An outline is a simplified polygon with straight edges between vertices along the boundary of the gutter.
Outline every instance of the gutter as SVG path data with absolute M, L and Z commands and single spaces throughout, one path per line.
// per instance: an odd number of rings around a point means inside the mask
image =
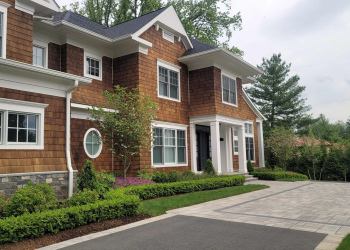
M 78 80 L 75 80 L 73 85 L 67 90 L 66 95 L 66 153 L 67 169 L 69 174 L 68 183 L 68 198 L 70 198 L 73 194 L 73 171 L 71 159 L 70 142 L 70 134 L 71 116 L 70 118 L 71 110 L 71 99 L 72 93 L 78 86 Z

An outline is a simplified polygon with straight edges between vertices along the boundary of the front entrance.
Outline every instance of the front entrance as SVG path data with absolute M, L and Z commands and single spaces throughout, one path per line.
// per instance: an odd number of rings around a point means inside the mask
M 196 129 L 197 147 L 197 171 L 203 171 L 206 163 L 207 159 L 211 159 L 210 135 L 210 127 L 208 126 L 196 125 Z

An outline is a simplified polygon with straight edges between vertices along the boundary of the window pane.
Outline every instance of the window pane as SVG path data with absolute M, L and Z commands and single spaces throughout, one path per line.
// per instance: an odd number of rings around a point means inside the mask
M 164 82 L 159 82 L 159 95 L 164 96 L 168 96 L 168 92 L 167 88 L 168 84 Z
M 223 76 L 223 89 L 225 90 L 229 90 L 229 78 L 228 78 L 225 76 Z
M 158 163 L 163 163 L 162 159 L 162 155 L 163 147 L 161 146 L 155 146 L 153 149 L 153 163 L 158 164 L 156 163 L 160 164 Z
M 17 127 L 17 115 L 15 114 L 9 114 L 8 117 L 9 117 L 8 124 L 9 127 Z
M 245 133 L 248 133 L 248 124 L 245 124 Z
M 154 131 L 154 145 L 163 145 L 163 137 L 162 132 L 163 134 L 163 129 L 161 128 L 155 128 Z
M 176 72 L 170 71 L 170 83 L 174 85 L 178 85 L 178 73 Z
M 17 129 L 8 129 L 8 142 L 17 142 Z
M 171 146 L 175 146 L 175 130 L 170 130 L 166 129 L 165 132 L 165 145 Z
M 165 147 L 165 163 L 175 163 L 175 147 Z
M 37 57 L 43 57 L 43 48 L 36 47 Z
M 238 152 L 238 142 L 236 139 L 234 142 L 234 151 L 237 152 Z
M 229 100 L 229 91 L 227 90 L 223 90 L 223 101 L 228 102 Z
M 36 116 L 30 116 L 29 114 L 28 119 L 28 128 L 36 128 Z
M 170 85 L 170 97 L 176 99 L 178 99 L 178 86 L 172 85 Z
M 180 146 L 185 146 L 185 131 L 178 130 L 177 133 L 177 144 L 178 148 Z
M 36 130 L 28 130 L 28 142 L 35 143 L 36 143 Z
M 86 138 L 86 142 L 91 143 L 92 143 L 92 133 L 94 131 L 89 132 Z
M 93 155 L 92 146 L 92 144 L 86 144 L 86 148 L 89 154 L 92 155 Z
M 100 146 L 100 144 L 93 144 L 92 147 L 93 145 L 92 149 L 93 147 L 93 154 L 91 155 L 96 155 L 98 153 Z
M 95 144 L 99 144 L 100 143 L 100 139 L 98 135 L 95 131 L 92 131 L 92 142 Z
M 185 151 L 186 148 L 184 147 L 180 147 L 182 148 L 178 148 L 178 163 L 184 163 L 186 162 Z
M 239 135 L 237 133 L 237 126 L 235 126 L 233 127 L 234 135 L 235 136 Z
M 231 92 L 235 92 L 235 80 L 231 79 L 230 80 L 230 90 Z
M 19 115 L 18 118 L 19 119 L 18 126 L 20 128 L 27 128 L 27 116 L 25 115 Z
M 27 142 L 27 130 L 25 129 L 19 129 L 18 132 L 18 142 Z
M 229 96 L 230 94 L 229 98 L 229 102 L 233 104 L 235 104 L 235 96 L 233 92 L 229 92 Z
M 249 133 L 252 134 L 253 132 L 253 125 L 251 124 L 249 124 Z

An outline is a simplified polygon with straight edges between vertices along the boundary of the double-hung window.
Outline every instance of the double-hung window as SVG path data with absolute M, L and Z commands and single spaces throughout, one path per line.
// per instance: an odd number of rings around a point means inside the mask
M 44 110 L 47 106 L 47 104 L 36 103 L 0 98 L 0 149 L 44 149 Z
M 2 1 L 0 1 L 0 57 L 2 58 L 6 58 L 6 43 L 7 25 L 7 12 L 8 8 L 12 5 L 6 3 Z
M 182 165 L 187 164 L 187 145 L 186 132 L 185 128 L 181 129 L 177 129 L 168 127 L 155 127 L 153 137 L 154 137 L 153 146 L 152 152 L 153 156 L 152 162 L 154 166 L 167 166 L 167 165 L 171 166 Z
M 237 105 L 237 92 L 236 81 L 232 78 L 229 77 L 225 75 L 222 75 L 222 90 L 223 102 L 229 104 L 233 105 Z
M 94 78 L 92 79 L 102 80 L 102 57 L 85 52 L 85 61 L 84 65 L 85 65 L 84 75 L 87 77 Z
M 254 138 L 253 123 L 245 123 L 245 133 L 246 151 L 246 159 L 251 161 L 254 162 L 255 160 L 254 140 Z
M 180 67 L 171 64 L 158 59 L 158 96 L 164 98 L 172 100 L 179 101 L 180 99 Z

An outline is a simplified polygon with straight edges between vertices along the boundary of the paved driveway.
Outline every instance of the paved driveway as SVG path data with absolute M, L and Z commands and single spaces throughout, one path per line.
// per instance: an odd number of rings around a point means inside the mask
M 238 249 L 265 249 L 266 243 L 272 249 L 279 244 L 284 244 L 285 248 L 278 249 L 289 249 L 289 245 L 294 247 L 291 249 L 301 249 L 302 245 L 307 245 L 306 249 L 313 249 L 316 245 L 318 249 L 335 249 L 344 236 L 350 232 L 350 184 L 346 183 L 316 182 L 289 182 L 255 181 L 248 184 L 267 184 L 270 188 L 201 204 L 169 211 L 166 215 L 156 217 L 95 234 L 86 236 L 51 246 L 45 249 L 56 249 L 73 245 L 68 249 L 82 249 L 87 246 L 100 246 L 100 249 L 104 249 L 103 242 L 110 242 L 108 246 L 122 249 L 119 244 L 124 238 L 139 239 L 140 246 L 149 239 L 153 237 L 150 245 L 159 250 L 158 245 L 167 248 L 166 241 L 169 237 L 168 243 L 177 242 L 184 244 L 189 241 L 185 238 L 193 239 L 193 248 L 189 247 L 186 249 L 193 249 L 203 248 L 196 237 L 200 235 L 204 243 L 208 238 L 207 249 L 212 249 L 211 242 L 215 242 L 216 237 L 210 237 L 210 224 L 218 233 L 218 242 L 222 242 L 222 235 L 233 248 L 239 244 L 246 246 L 245 242 L 261 240 L 262 246 L 251 245 L 246 248 L 234 248 Z M 172 223 L 172 220 L 182 221 L 182 226 L 171 226 L 180 224 Z M 296 239 L 301 243 L 298 247 L 291 245 Z M 271 239 L 275 238 L 278 240 L 269 242 L 263 241 L 267 237 Z M 172 236 L 183 235 L 176 237 L 176 241 L 172 241 Z M 228 247 L 223 242 L 222 250 Z
M 305 231 L 328 234 L 324 241 L 319 245 L 317 249 L 335 249 L 343 237 L 350 232 L 350 184 L 346 183 L 324 182 L 285 182 L 263 181 L 255 181 L 251 184 L 266 184 L 271 188 L 250 193 L 209 202 L 185 208 L 168 211 L 168 213 L 173 214 L 187 215 L 207 218 L 261 225 L 281 228 L 285 228 Z

